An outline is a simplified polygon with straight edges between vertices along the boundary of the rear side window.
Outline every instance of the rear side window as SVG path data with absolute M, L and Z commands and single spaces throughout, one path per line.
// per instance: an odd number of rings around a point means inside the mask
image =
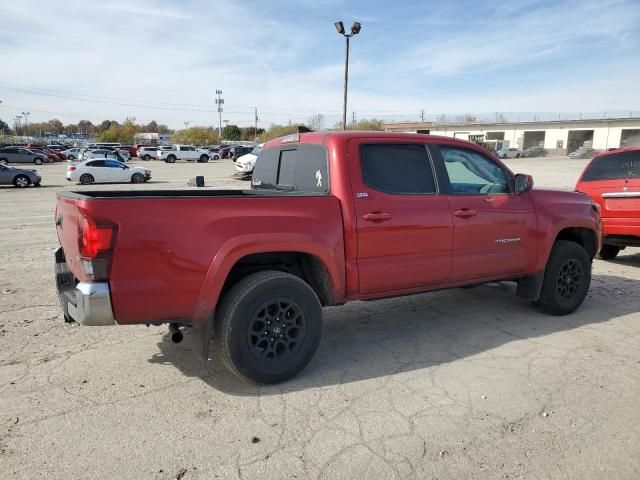
M 436 192 L 434 177 L 429 157 L 424 145 L 408 144 L 369 144 L 360 146 L 360 162 L 364 182 L 367 186 L 379 191 L 390 194 L 432 194 Z
M 106 165 L 105 161 L 103 160 L 95 160 L 97 161 L 93 161 L 86 164 L 89 167 L 105 167 Z
M 634 178 L 640 177 L 640 151 L 630 151 L 628 152 L 623 152 L 607 155 L 593 159 L 583 175 L 581 181 L 588 181 L 611 180 Z
M 262 150 L 258 156 L 254 170 L 252 182 L 252 188 L 259 189 L 278 189 L 290 191 L 317 193 L 329 193 L 329 176 L 326 150 L 322 145 L 314 144 L 303 144 Z

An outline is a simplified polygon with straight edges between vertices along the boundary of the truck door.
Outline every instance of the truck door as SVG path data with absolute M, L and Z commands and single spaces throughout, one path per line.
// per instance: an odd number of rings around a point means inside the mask
M 471 149 L 441 145 L 432 145 L 431 149 L 437 168 L 441 168 L 442 190 L 447 196 L 452 209 L 454 230 L 451 281 L 494 278 L 524 272 L 535 261 L 537 254 L 537 221 L 530 194 L 514 195 L 508 172 L 491 158 Z
M 362 294 L 368 294 L 413 289 L 447 282 L 450 273 L 453 226 L 450 207 L 446 196 L 439 195 L 435 173 L 429 153 L 424 144 L 396 142 L 390 144 L 388 139 L 352 139 L 348 146 L 356 215 L 359 282 L 359 289 Z

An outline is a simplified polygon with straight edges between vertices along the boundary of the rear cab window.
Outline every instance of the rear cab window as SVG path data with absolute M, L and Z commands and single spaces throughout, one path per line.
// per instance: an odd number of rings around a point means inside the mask
M 640 151 L 629 151 L 606 155 L 594 158 L 585 171 L 582 176 L 581 181 L 586 182 L 596 181 L 617 180 L 633 178 L 640 178 Z
M 317 194 L 326 194 L 330 191 L 327 153 L 324 145 L 314 144 L 302 144 L 288 145 L 287 144 L 261 151 L 257 158 L 252 180 L 252 189 L 272 189 L 297 192 L 305 192 Z

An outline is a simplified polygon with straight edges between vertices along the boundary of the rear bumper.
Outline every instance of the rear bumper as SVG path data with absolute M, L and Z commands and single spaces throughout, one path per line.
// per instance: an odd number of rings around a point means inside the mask
M 56 283 L 59 298 L 65 317 L 85 326 L 97 326 L 114 325 L 115 321 L 111 305 L 109 286 L 107 282 L 77 282 L 72 272 L 68 269 L 62 248 L 58 248 L 54 254 Z
M 608 218 L 602 218 L 603 226 L 603 232 L 605 237 L 611 235 L 620 235 L 640 237 L 640 218 Z

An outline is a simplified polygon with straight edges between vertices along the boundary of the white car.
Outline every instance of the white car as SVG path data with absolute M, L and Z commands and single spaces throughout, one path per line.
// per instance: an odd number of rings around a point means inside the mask
M 517 158 L 521 157 L 523 152 L 521 150 L 517 148 L 509 147 L 510 148 L 505 147 L 497 151 L 496 154 L 498 157 L 503 159 L 510 158 Z
M 210 157 L 209 153 L 203 153 L 198 151 L 195 146 L 189 145 L 183 145 L 175 144 L 169 150 L 161 149 L 157 149 L 156 155 L 158 160 L 163 160 L 168 163 L 174 163 L 178 160 L 196 161 L 205 163 L 209 161 Z
M 75 147 L 63 151 L 63 152 L 66 156 L 68 161 L 72 161 L 76 160 L 85 149 L 83 148 Z
M 78 158 L 79 161 L 84 161 L 95 158 L 102 158 L 113 159 L 121 162 L 125 162 L 128 160 L 118 151 L 112 150 L 104 148 L 106 149 L 98 149 L 88 150 L 82 153 Z
M 130 153 L 128 151 L 119 149 L 117 151 L 123 158 L 125 162 L 126 162 L 130 161 L 131 157 Z
M 100 158 L 102 159 L 92 159 L 76 165 L 70 165 L 67 169 L 67 180 L 86 185 L 94 183 L 143 183 L 147 181 L 151 178 L 151 170 L 141 167 L 130 167 L 119 161 L 115 160 Z
M 252 173 L 256 163 L 257 158 L 262 149 L 265 144 L 260 144 L 255 147 L 251 152 L 242 156 L 237 159 L 235 163 L 236 169 L 239 173 L 248 174 Z

